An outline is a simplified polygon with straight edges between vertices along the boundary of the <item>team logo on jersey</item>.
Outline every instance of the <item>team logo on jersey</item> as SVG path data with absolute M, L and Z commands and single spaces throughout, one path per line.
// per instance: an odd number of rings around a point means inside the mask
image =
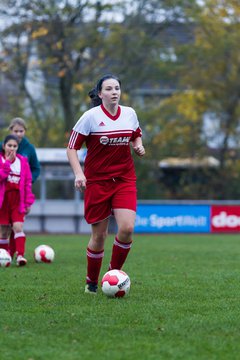
M 130 137 L 124 136 L 125 137 L 120 136 L 120 137 L 109 138 L 106 136 L 102 136 L 100 139 L 100 143 L 104 145 L 128 145 L 130 140 Z
M 7 179 L 7 181 L 14 184 L 18 184 L 20 180 L 20 176 L 16 175 L 12 175 L 10 174 Z
M 109 138 L 106 136 L 102 136 L 100 139 L 100 143 L 103 145 L 107 145 L 109 142 Z

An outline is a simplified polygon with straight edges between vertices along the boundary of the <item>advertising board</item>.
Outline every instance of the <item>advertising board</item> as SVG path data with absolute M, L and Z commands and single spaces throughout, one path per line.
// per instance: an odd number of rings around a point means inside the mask
M 210 205 L 166 205 L 138 204 L 135 226 L 135 233 L 161 233 L 159 232 L 168 233 L 210 233 Z
M 221 232 L 228 232 L 226 233 L 235 232 L 239 232 L 240 230 L 240 206 L 238 205 L 212 205 L 211 208 L 211 231 L 212 233 Z

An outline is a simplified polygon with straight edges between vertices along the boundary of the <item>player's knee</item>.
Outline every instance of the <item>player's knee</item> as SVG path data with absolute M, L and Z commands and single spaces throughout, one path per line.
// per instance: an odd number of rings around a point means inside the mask
M 126 225 L 121 227 L 119 230 L 120 233 L 125 237 L 131 237 L 134 230 L 134 226 L 131 224 L 126 224 Z
M 105 241 L 105 240 L 107 236 L 107 232 L 105 231 L 101 232 L 96 233 L 94 237 L 96 242 L 101 242 Z
M 23 226 L 19 224 L 15 225 L 13 225 L 13 230 L 15 234 L 18 233 L 23 232 Z

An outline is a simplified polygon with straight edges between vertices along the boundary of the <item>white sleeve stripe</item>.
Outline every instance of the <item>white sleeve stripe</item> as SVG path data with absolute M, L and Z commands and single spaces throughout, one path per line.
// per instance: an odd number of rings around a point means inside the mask
M 132 130 L 118 130 L 114 131 L 110 131 L 92 132 L 91 135 L 102 135 L 100 136 L 107 135 L 112 135 L 125 134 L 130 135 L 132 132 Z
M 73 131 L 70 137 L 69 144 L 69 148 L 74 148 L 74 147 L 78 134 L 77 132 Z

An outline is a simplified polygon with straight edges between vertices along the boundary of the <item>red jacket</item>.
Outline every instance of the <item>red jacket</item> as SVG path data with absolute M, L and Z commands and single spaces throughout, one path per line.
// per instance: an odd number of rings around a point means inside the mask
M 20 196 L 19 213 L 25 213 L 27 208 L 31 206 L 34 202 L 35 198 L 34 194 L 32 192 L 32 177 L 30 167 L 27 158 L 21 155 L 17 154 L 17 157 L 20 159 L 21 165 L 20 181 L 19 186 Z M 2 206 L 5 194 L 5 189 L 8 175 L 10 174 L 10 168 L 11 162 L 7 160 L 3 163 L 3 155 L 4 154 L 0 153 L 0 209 Z

